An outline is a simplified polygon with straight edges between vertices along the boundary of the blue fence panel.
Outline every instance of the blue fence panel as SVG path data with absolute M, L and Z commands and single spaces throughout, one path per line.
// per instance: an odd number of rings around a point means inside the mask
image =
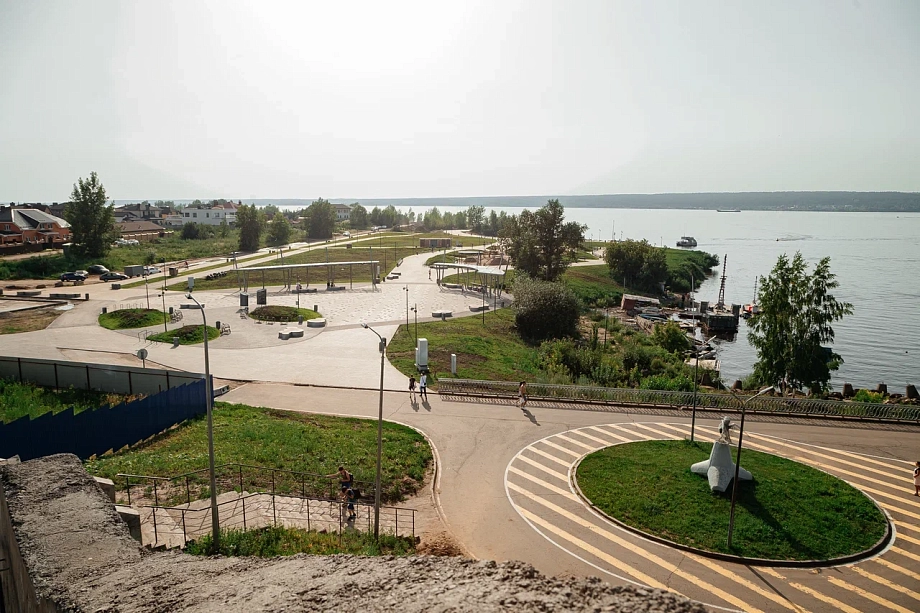
M 83 459 L 134 444 L 161 432 L 176 424 L 206 413 L 206 380 L 201 380 L 158 393 L 136 401 L 79 413 L 75 415 L 72 408 L 56 414 L 46 413 L 34 419 L 24 417 L 7 424 L 0 425 L 0 457 L 19 455 L 23 461 L 57 453 L 72 453 Z

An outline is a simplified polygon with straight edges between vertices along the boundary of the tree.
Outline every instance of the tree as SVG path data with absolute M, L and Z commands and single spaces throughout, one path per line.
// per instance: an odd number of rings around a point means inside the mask
M 687 336 L 677 323 L 673 321 L 669 321 L 663 324 L 659 324 L 655 326 L 651 337 L 653 342 L 667 351 L 671 353 L 682 353 L 690 348 L 690 341 Z
M 282 213 L 277 212 L 270 223 L 269 228 L 268 244 L 272 246 L 278 246 L 286 244 L 290 241 L 292 226 Z
M 513 289 L 515 317 L 516 324 L 521 335 L 532 340 L 539 340 L 577 336 L 581 305 L 575 293 L 563 284 L 535 280 L 525 276 L 515 277 Z
M 326 199 L 320 198 L 309 205 L 307 212 L 310 218 L 308 234 L 310 238 L 316 238 L 327 239 L 332 237 L 336 222 L 336 213 L 334 208 Z
M 183 226 L 181 234 L 181 238 L 185 240 L 194 240 L 199 238 L 199 227 L 197 223 L 193 222 L 186 222 Z
M 483 234 L 483 226 L 485 219 L 485 208 L 480 205 L 469 206 L 466 212 L 466 220 L 470 228 L 475 234 Z
M 218 235 L 222 238 L 227 238 L 230 233 L 230 227 L 225 217 L 221 221 L 218 227 Z
M 556 200 L 549 200 L 545 206 L 535 212 L 525 211 L 518 216 L 512 216 L 499 235 L 516 268 L 535 278 L 547 281 L 555 281 L 563 274 L 568 266 L 565 256 L 566 252 L 584 241 L 584 232 L 588 227 L 574 222 L 564 223 L 564 207 Z
M 835 275 L 830 272 L 830 258 L 826 257 L 820 260 L 810 275 L 801 253 L 797 252 L 790 262 L 785 254 L 779 257 L 776 264 L 768 277 L 760 277 L 757 300 L 761 312 L 749 320 L 748 340 L 758 353 L 758 360 L 754 366 L 754 378 L 760 383 L 767 385 L 780 385 L 784 389 L 809 389 L 815 392 L 827 391 L 832 371 L 837 370 L 844 359 L 827 347 L 834 341 L 834 331 L 831 324 L 852 313 L 852 304 L 838 301 L 830 292 L 838 287 Z
M 264 215 L 259 211 L 255 205 L 242 205 L 237 209 L 236 216 L 236 222 L 240 230 L 239 245 L 239 251 L 250 252 L 258 250 L 260 243 L 261 234 L 264 226 Z
M 623 281 L 624 285 L 634 287 L 652 290 L 657 290 L 659 285 L 668 279 L 668 269 L 664 250 L 653 246 L 645 240 L 641 241 L 627 240 L 609 243 L 605 252 L 605 260 L 610 269 L 610 273 L 614 280 Z
M 349 216 L 351 227 L 357 229 L 365 229 L 368 224 L 368 213 L 365 207 L 357 203 L 352 206 Z
M 91 172 L 89 179 L 79 178 L 72 191 L 71 202 L 66 205 L 64 216 L 70 227 L 72 235 L 73 249 L 76 255 L 95 258 L 105 256 L 118 236 L 114 215 L 114 204 L 106 205 L 106 194 L 104 186 L 100 183 L 96 172 Z

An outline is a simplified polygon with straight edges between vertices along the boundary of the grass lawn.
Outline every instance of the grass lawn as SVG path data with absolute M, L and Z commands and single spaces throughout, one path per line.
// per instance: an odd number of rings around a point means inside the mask
M 220 555 L 270 557 L 294 555 L 301 553 L 320 555 L 349 554 L 365 556 L 388 555 L 412 555 L 415 551 L 415 544 L 411 538 L 399 537 L 387 534 L 380 534 L 379 541 L 375 541 L 372 533 L 360 532 L 351 530 L 338 534 L 277 526 L 245 531 L 237 529 L 221 530 Z M 197 541 L 189 543 L 185 550 L 188 554 L 199 555 L 209 555 L 212 545 L 211 535 L 207 534 Z
M 675 542 L 705 550 L 758 558 L 785 560 L 828 559 L 867 550 L 884 535 L 886 520 L 876 506 L 860 492 L 839 479 L 805 465 L 768 454 L 744 449 L 741 465 L 752 472 L 755 480 L 739 482 L 732 550 L 726 544 L 731 493 L 711 494 L 706 478 L 690 471 L 690 464 L 709 458 L 712 444 L 684 441 L 649 441 L 616 445 L 588 455 L 577 468 L 577 482 L 585 496 L 606 513 L 631 526 Z
M 298 321 L 298 317 L 303 317 L 304 321 L 321 317 L 320 313 L 309 309 L 275 305 L 259 307 L 249 313 L 250 318 L 262 321 L 285 322 L 294 322 Z
M 563 277 L 564 283 L 587 305 L 597 305 L 600 300 L 605 300 L 611 305 L 619 305 L 625 288 L 610 277 L 609 268 L 605 263 L 594 266 L 569 267 Z
M 485 313 L 485 327 L 481 315 L 418 324 L 418 336 L 428 339 L 431 376 L 429 386 L 436 387 L 437 377 L 450 377 L 450 354 L 454 352 L 457 356 L 459 378 L 498 380 L 532 380 L 539 371 L 535 364 L 536 349 L 524 342 L 512 328 L 514 321 L 514 313 L 510 308 Z M 415 333 L 413 323 L 407 330 L 405 325 L 401 326 L 388 346 L 387 355 L 391 363 L 408 377 L 415 374 L 414 358 Z
M 26 383 L 21 383 L 0 379 L 0 418 L 4 424 L 25 416 L 33 418 L 49 412 L 56 413 L 73 407 L 75 413 L 118 404 L 130 398 L 121 395 L 73 389 L 55 390 Z
M 34 309 L 22 311 L 17 311 L 0 314 L 0 334 L 13 334 L 41 330 L 45 329 L 48 325 L 60 316 L 64 311 L 59 310 L 55 307 Z
M 334 473 L 339 465 L 344 465 L 359 481 L 374 482 L 376 461 L 376 420 L 370 420 L 306 414 L 217 402 L 213 414 L 216 464 L 236 463 L 324 475 Z M 114 479 L 117 473 L 170 476 L 207 468 L 208 462 L 206 418 L 202 417 L 190 421 L 165 434 L 131 449 L 88 461 L 85 466 L 91 474 Z M 396 502 L 413 493 L 421 486 L 432 457 L 431 448 L 420 434 L 406 426 L 383 422 L 382 498 L 389 502 Z M 282 492 L 301 492 L 300 478 L 277 473 L 275 486 Z M 243 487 L 267 486 L 270 474 L 245 471 Z M 220 473 L 220 491 L 238 490 L 238 473 L 234 470 Z M 306 491 L 338 491 L 337 480 L 320 479 L 306 484 Z M 207 497 L 207 473 L 203 472 L 192 479 L 193 497 Z M 184 481 L 178 497 L 185 500 Z
M 153 309 L 133 308 L 113 311 L 101 314 L 98 318 L 98 322 L 102 327 L 112 330 L 138 328 L 156 325 L 162 325 L 167 319 L 168 315 L 162 311 Z
M 201 325 L 185 325 L 178 329 L 147 336 L 147 340 L 157 342 L 172 343 L 174 337 L 179 337 L 179 345 L 188 345 L 202 343 L 204 339 Z M 208 326 L 208 340 L 212 340 L 220 337 L 220 330 L 212 326 Z

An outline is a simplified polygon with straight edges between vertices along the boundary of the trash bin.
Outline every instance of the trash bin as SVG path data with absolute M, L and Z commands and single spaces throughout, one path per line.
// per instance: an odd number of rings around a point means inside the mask
M 102 314 L 106 314 L 107 312 L 107 307 L 102 307 Z
M 243 292 L 241 293 L 240 294 L 240 307 L 248 307 L 248 300 L 249 298 L 248 293 Z
M 169 275 L 170 277 L 174 277 L 178 276 L 178 268 L 176 267 L 169 267 Z

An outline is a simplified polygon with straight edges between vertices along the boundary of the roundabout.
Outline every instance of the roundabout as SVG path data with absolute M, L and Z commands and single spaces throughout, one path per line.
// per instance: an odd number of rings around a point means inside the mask
M 716 609 L 752 611 L 796 611 L 841 610 L 849 612 L 883 610 L 914 611 L 873 592 L 873 586 L 901 592 L 920 604 L 917 593 L 886 577 L 892 570 L 915 582 L 919 576 L 910 569 L 920 558 L 911 551 L 920 541 L 915 527 L 916 505 L 906 504 L 902 495 L 904 468 L 894 461 L 747 432 L 744 447 L 791 460 L 843 480 L 873 501 L 888 517 L 892 526 L 891 541 L 878 553 L 851 564 L 807 569 L 773 565 L 743 564 L 705 556 L 655 540 L 611 520 L 579 495 L 575 479 L 579 464 L 585 457 L 612 446 L 649 441 L 680 441 L 689 436 L 689 425 L 681 423 L 635 423 L 597 425 L 571 429 L 539 440 L 520 450 L 506 467 L 504 481 L 506 494 L 515 512 L 548 543 L 611 579 L 676 592 Z M 715 427 L 696 427 L 700 439 L 713 441 L 720 435 Z

